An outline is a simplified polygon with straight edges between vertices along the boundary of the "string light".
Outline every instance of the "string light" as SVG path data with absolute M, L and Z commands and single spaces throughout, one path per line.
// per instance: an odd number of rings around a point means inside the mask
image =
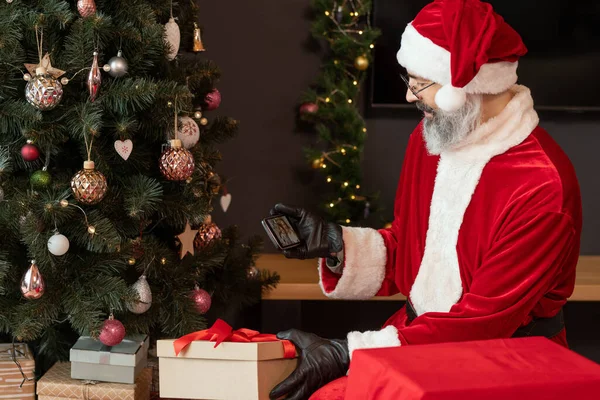
M 372 50 L 374 47 L 374 45 L 372 44 L 369 46 Z
M 329 205 L 331 209 L 332 208 L 334 207 L 334 203 L 330 203 Z
M 96 230 L 95 227 L 90 225 L 89 227 L 88 225 L 88 233 L 92 235 L 95 234 Z
M 356 197 L 357 196 L 353 195 L 351 197 L 352 200 L 356 199 Z
M 344 182 L 344 186 L 346 187 L 350 184 L 348 182 Z
M 356 187 L 356 189 L 360 189 L 360 185 L 357 184 Z
M 367 132 L 367 128 L 363 128 L 363 132 L 366 133 Z
M 328 16 L 330 15 L 329 11 L 325 11 L 325 15 Z
M 346 219 L 346 223 L 350 223 L 351 222 L 350 219 Z
M 328 167 L 327 166 L 326 164 L 322 164 L 322 168 L 324 169 Z
M 332 180 L 332 178 L 331 177 L 327 177 L 327 182 L 331 182 Z
M 348 99 L 348 103 L 351 104 L 352 103 L 352 99 Z
M 330 102 L 330 98 L 328 96 L 325 100 L 327 103 Z
M 353 85 L 356 85 L 354 86 L 358 85 L 358 83 L 355 79 L 355 81 L 353 81 Z
M 342 148 L 340 151 L 344 156 L 346 154 L 346 150 Z
M 361 30 L 357 32 L 360 34 L 358 35 L 362 35 L 363 33 L 363 31 Z

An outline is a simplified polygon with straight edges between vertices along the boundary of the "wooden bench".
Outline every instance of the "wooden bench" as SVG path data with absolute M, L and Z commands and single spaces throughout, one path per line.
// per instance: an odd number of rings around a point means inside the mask
M 257 268 L 279 272 L 281 279 L 277 287 L 263 295 L 263 300 L 331 300 L 322 293 L 318 283 L 317 260 L 302 260 L 286 259 L 282 254 L 262 254 L 257 261 Z M 600 256 L 581 256 L 578 263 L 575 290 L 569 301 L 600 301 Z M 371 299 L 376 301 L 405 300 L 403 294 L 389 297 L 378 297 Z

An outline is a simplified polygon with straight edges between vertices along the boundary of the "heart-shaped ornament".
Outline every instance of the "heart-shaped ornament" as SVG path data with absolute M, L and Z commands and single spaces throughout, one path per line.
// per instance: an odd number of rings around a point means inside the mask
M 115 141 L 114 145 L 117 152 L 124 160 L 128 159 L 131 153 L 133 148 L 133 144 L 131 140 L 129 139 L 128 139 L 124 141 L 119 140 Z
M 220 200 L 220 203 L 222 208 L 224 212 L 226 212 L 231 202 L 232 198 L 231 194 L 229 193 L 227 194 L 222 196 Z

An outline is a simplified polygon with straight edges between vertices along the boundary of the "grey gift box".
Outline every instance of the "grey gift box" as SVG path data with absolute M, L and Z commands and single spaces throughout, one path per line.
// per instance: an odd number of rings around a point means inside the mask
M 70 350 L 71 372 L 71 378 L 109 382 L 133 384 L 138 376 L 146 366 L 149 343 L 148 335 L 132 335 L 126 337 L 120 344 L 110 347 L 91 337 L 82 336 Z

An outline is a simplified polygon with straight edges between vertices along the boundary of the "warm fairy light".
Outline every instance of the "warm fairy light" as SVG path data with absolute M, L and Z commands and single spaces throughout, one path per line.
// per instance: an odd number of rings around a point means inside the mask
M 329 205 L 332 209 L 334 207 L 334 203 L 330 203 Z
M 95 234 L 96 231 L 94 226 L 88 226 L 88 233 L 93 234 L 91 235 Z
M 330 15 L 329 11 L 325 11 L 325 15 L 328 16 Z
M 354 86 L 358 85 L 358 83 L 355 79 L 355 81 L 353 81 L 353 85 L 356 85 Z
M 328 166 L 326 164 L 322 164 L 322 168 L 326 169 L 325 168 Z
M 345 155 L 346 154 L 346 150 L 344 149 L 339 150 L 341 151 L 341 153 Z
M 356 150 L 357 150 L 357 146 L 353 146 L 353 149 Z
M 346 187 L 350 184 L 348 182 L 344 182 L 344 186 Z
M 357 196 L 353 195 L 351 197 L 352 200 L 356 199 L 356 197 Z
M 352 99 L 348 99 L 348 103 L 351 104 L 352 103 Z
M 356 189 L 360 189 L 360 185 L 357 184 L 356 187 Z
M 328 96 L 325 100 L 326 102 L 330 102 L 330 98 Z
M 367 128 L 363 128 L 363 132 L 366 133 L 367 132 Z
M 373 49 L 374 47 L 373 43 L 372 45 L 371 43 L 370 48 Z
M 327 182 L 331 182 L 332 180 L 331 176 L 330 178 L 329 176 L 327 179 Z
M 351 222 L 350 219 L 346 219 L 346 223 L 350 223 Z
M 358 31 L 359 35 L 362 35 L 363 33 L 362 29 L 361 31 Z

